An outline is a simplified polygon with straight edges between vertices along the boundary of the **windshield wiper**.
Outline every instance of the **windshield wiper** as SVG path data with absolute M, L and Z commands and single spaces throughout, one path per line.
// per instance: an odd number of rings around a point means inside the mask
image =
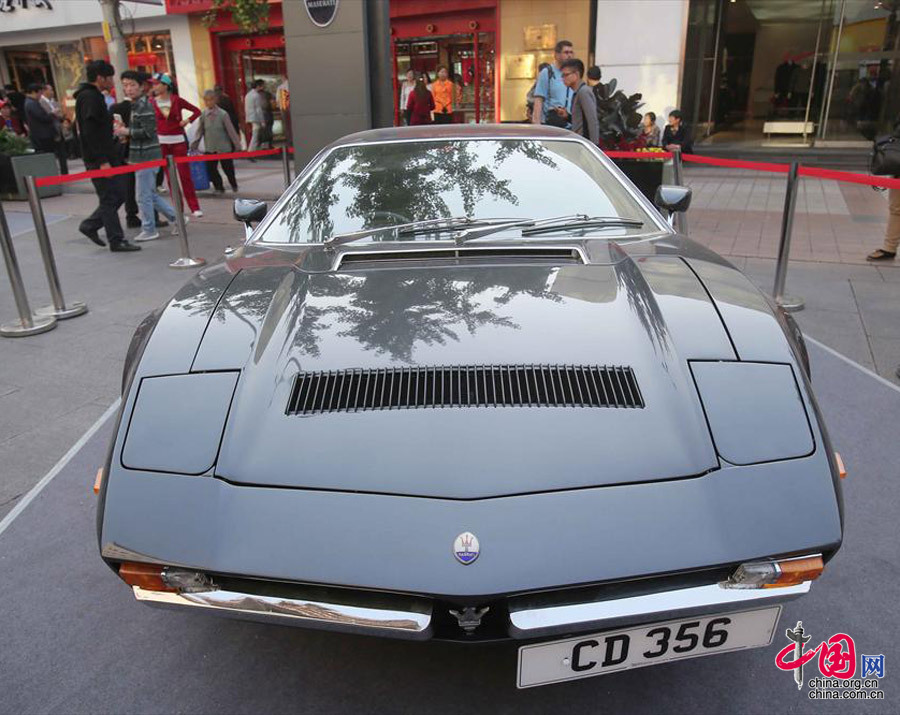
M 640 227 L 644 225 L 643 221 L 637 219 L 614 217 L 591 217 L 583 216 L 581 220 L 573 221 L 566 221 L 554 222 L 549 225 L 536 226 L 532 228 L 527 228 L 522 231 L 522 236 L 531 236 L 563 230 L 582 229 L 612 226 L 635 227 Z
M 541 219 L 523 219 L 465 231 L 456 238 L 457 243 L 464 243 L 470 240 L 481 238 L 505 229 L 523 227 L 522 236 L 536 235 L 541 233 L 567 229 L 575 227 L 592 227 L 608 225 L 643 226 L 643 221 L 613 217 L 592 217 L 585 214 L 572 214 Z
M 481 226 L 507 223 L 515 219 L 503 218 L 479 219 L 465 216 L 448 217 L 408 222 L 408 223 L 388 225 L 334 235 L 324 241 L 323 245 L 325 249 L 348 243 L 380 233 L 395 230 L 398 236 L 411 236 L 436 230 L 452 229 L 469 226 Z

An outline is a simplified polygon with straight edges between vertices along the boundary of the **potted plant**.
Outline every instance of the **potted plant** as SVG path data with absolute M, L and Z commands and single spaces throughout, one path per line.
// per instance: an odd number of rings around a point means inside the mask
M 19 136 L 5 130 L 0 130 L 0 200 L 27 200 L 24 177 L 30 175 L 37 177 L 54 176 L 59 173 L 55 155 L 48 153 L 34 153 L 27 138 Z M 39 188 L 40 197 L 56 196 L 62 194 L 62 187 L 57 185 Z
M 622 91 L 616 89 L 617 81 L 613 79 L 606 83 L 599 82 L 594 88 L 600 127 L 600 145 L 603 149 L 621 151 L 647 151 L 648 159 L 614 159 L 615 162 L 635 185 L 647 198 L 653 201 L 657 187 L 663 183 L 664 160 L 652 157 L 653 151 L 646 148 L 646 140 L 641 127 L 642 114 L 639 110 L 643 105 L 640 92 L 628 96 Z

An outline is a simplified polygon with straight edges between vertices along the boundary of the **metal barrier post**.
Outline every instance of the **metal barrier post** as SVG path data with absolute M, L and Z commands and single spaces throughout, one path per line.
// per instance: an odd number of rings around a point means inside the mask
M 281 147 L 281 155 L 284 180 L 284 188 L 285 190 L 291 185 L 291 175 L 290 162 L 288 148 L 286 145 Z
M 47 277 L 53 305 L 35 310 L 37 316 L 52 316 L 60 320 L 75 317 L 86 313 L 88 309 L 86 304 L 80 301 L 73 301 L 67 305 L 63 295 L 50 239 L 45 220 L 38 190 L 33 176 L 25 176 L 25 182 L 35 230 Z
M 786 311 L 798 311 L 803 309 L 805 304 L 802 298 L 784 295 L 790 248 L 792 229 L 796 203 L 796 198 L 799 181 L 798 177 L 799 165 L 798 161 L 792 161 L 789 169 L 781 229 L 781 234 L 777 258 L 775 279 L 773 291 L 774 301 Z
M 683 186 L 683 167 L 681 151 L 680 147 L 675 147 L 672 152 L 673 164 L 673 180 L 676 185 Z M 687 234 L 687 224 L 685 212 L 677 212 L 674 218 L 674 226 L 677 231 L 682 234 Z
M 1 203 L 0 205 L 0 244 L 11 285 L 19 317 L 19 322 L 0 325 L 0 335 L 7 337 L 23 337 L 48 331 L 56 327 L 57 321 L 54 316 L 33 316 L 27 298 L 12 240 L 11 234 Z
M 167 167 L 168 175 L 180 246 L 180 257 L 169 264 L 169 268 L 191 268 L 204 265 L 206 263 L 205 259 L 197 257 L 191 257 L 187 236 L 183 202 L 177 169 L 174 156 L 170 155 L 167 158 Z

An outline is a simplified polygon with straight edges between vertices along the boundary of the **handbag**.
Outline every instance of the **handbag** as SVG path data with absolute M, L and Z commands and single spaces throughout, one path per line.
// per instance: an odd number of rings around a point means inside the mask
M 546 125 L 561 128 L 567 128 L 570 122 L 570 116 L 562 117 L 552 108 L 547 111 L 545 122 Z M 555 80 L 556 76 L 552 66 L 546 68 L 548 75 L 548 98 L 549 96 L 549 81 Z M 566 108 L 568 107 L 570 90 L 567 86 L 566 91 Z
M 191 179 L 196 191 L 201 191 L 209 189 L 210 184 L 206 162 L 201 162 L 193 162 L 189 163 Z M 192 152 L 191 154 L 196 154 L 196 152 Z
M 877 138 L 874 143 L 873 150 L 870 160 L 870 173 L 877 176 L 900 176 L 900 138 L 892 134 Z

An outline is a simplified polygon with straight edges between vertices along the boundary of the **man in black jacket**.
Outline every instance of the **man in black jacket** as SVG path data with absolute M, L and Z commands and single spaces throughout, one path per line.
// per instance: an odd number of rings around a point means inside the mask
M 677 109 L 671 111 L 668 116 L 669 120 L 667 125 L 664 130 L 661 143 L 663 148 L 667 151 L 672 151 L 676 148 L 680 149 L 682 153 L 693 153 L 693 147 L 692 136 L 689 128 L 683 124 L 683 114 Z
M 114 67 L 103 60 L 93 60 L 86 65 L 87 82 L 82 83 L 74 94 L 76 101 L 76 115 L 85 167 L 90 170 L 105 169 L 122 164 L 121 152 L 114 137 L 112 117 L 108 111 L 102 91 L 113 88 Z M 102 246 L 107 245 L 98 235 L 99 228 L 104 227 L 111 251 L 137 251 L 141 247 L 126 241 L 117 211 L 125 199 L 124 178 L 120 175 L 91 179 L 100 202 L 97 209 L 79 225 L 79 231 L 96 244 Z
M 38 84 L 30 84 L 26 90 L 26 99 L 24 105 L 24 114 L 29 133 L 29 137 L 34 148 L 38 152 L 55 153 L 56 124 L 53 116 L 45 110 L 40 101 L 42 87 Z

